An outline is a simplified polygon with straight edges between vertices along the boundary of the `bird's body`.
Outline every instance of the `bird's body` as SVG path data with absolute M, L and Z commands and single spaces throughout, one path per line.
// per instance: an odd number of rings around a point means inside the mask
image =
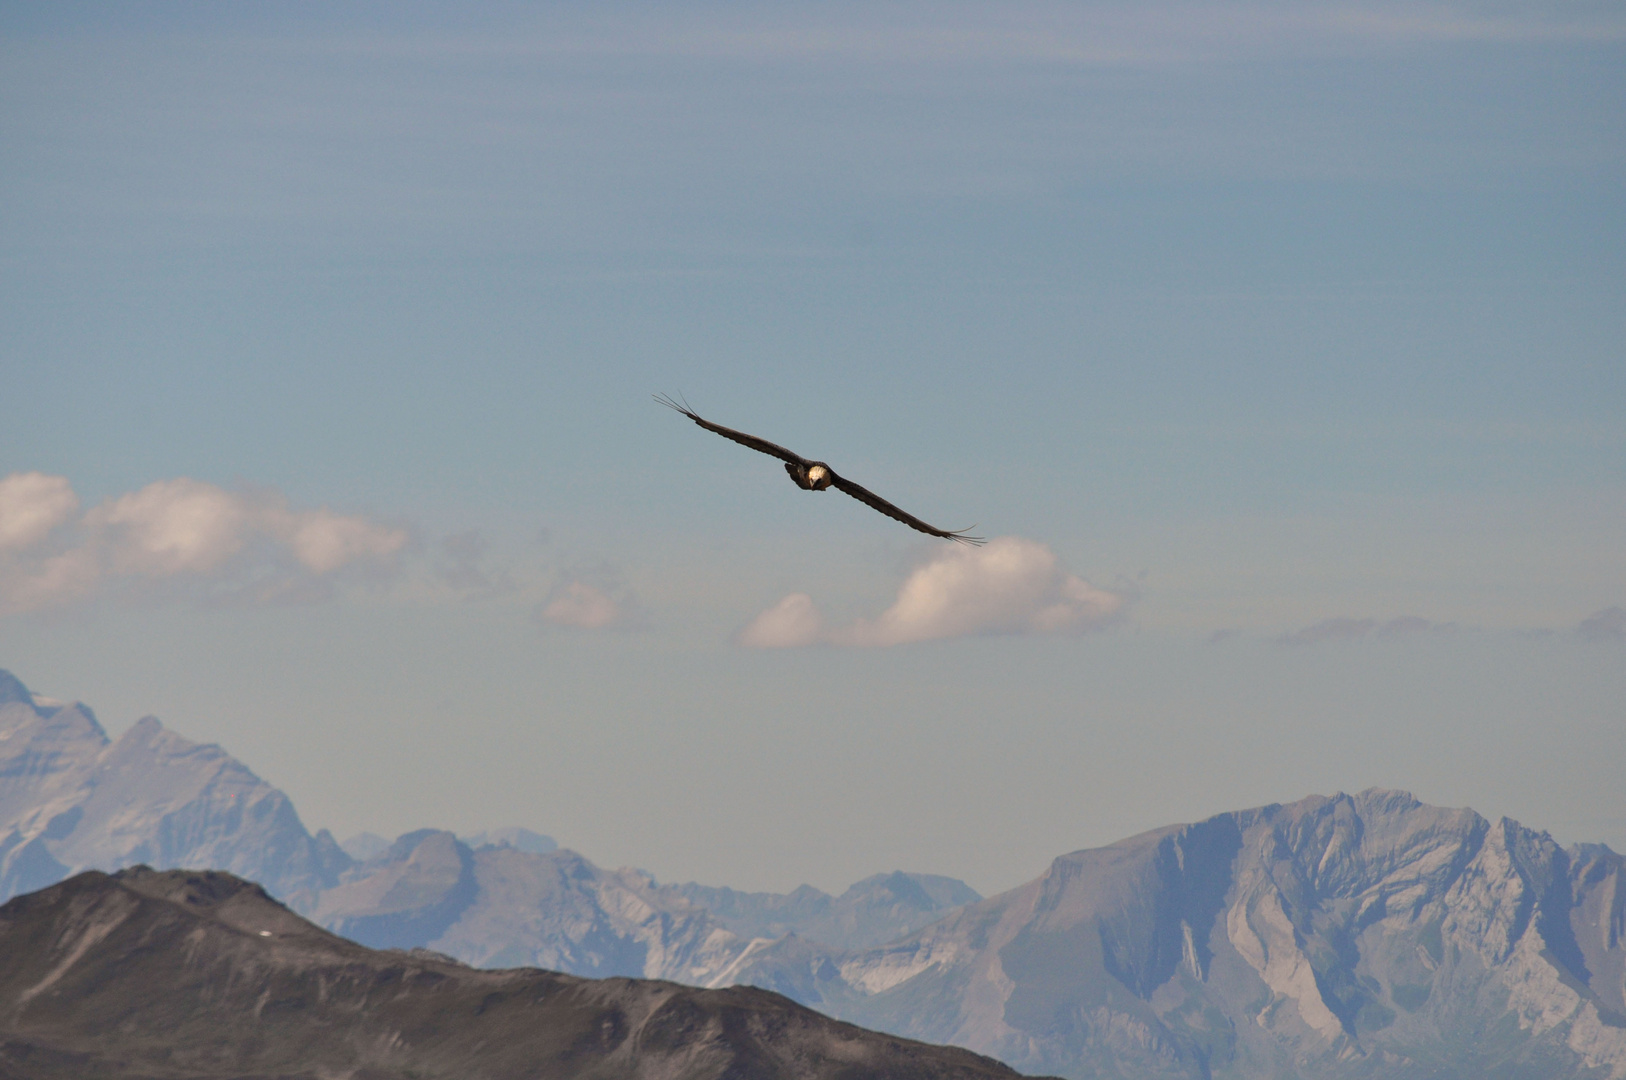
M 804 464 L 797 462 L 785 462 L 785 469 L 796 484 L 804 490 L 824 490 L 833 485 L 834 474 L 825 463 L 815 462 Z
M 707 421 L 688 408 L 664 396 L 657 395 L 656 400 L 688 417 L 700 426 L 733 441 L 782 460 L 791 479 L 803 490 L 821 491 L 834 487 L 886 515 L 924 533 L 966 544 L 979 545 L 985 542 L 983 538 L 967 535 L 968 530 L 941 530 L 909 514 L 857 484 L 840 476 L 826 463 L 807 459 L 769 441 Z

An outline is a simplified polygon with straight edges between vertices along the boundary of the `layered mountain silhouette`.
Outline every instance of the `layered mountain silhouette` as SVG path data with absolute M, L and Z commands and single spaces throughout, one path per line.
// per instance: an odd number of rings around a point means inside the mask
M 1062 856 L 1034 881 L 984 900 L 953 879 L 898 873 L 867 878 L 837 898 L 807 887 L 785 895 L 661 883 L 637 869 L 604 870 L 576 852 L 485 836 L 472 845 L 438 829 L 406 834 L 360 862 L 304 829 L 288 800 L 217 748 L 188 743 L 147 719 L 111 743 L 87 708 L 36 702 L 14 678 L 0 678 L 0 878 L 8 892 L 47 884 L 83 867 L 213 865 L 260 878 L 272 892 L 330 929 L 371 947 L 430 949 L 485 968 L 535 966 L 588 976 L 644 976 L 704 987 L 756 985 L 850 1022 L 920 1040 L 958 1044 L 1027 1070 L 1077 1077 L 1461 1079 L 1626 1076 L 1626 865 L 1604 845 L 1559 846 L 1548 834 L 1382 789 L 1238 811 Z
M 141 866 L 112 876 L 92 871 L 5 904 L 0 920 L 0 1075 L 43 1080 L 102 1080 L 306 1077 L 352 1077 L 380 1080 L 583 1078 L 669 1080 L 1000 1080 L 1016 1076 L 1007 1066 L 962 1049 L 932 1046 L 860 1030 L 756 988 L 707 990 L 648 980 L 592 980 L 540 970 L 481 971 L 432 954 L 373 951 L 322 930 L 294 914 L 253 884 L 221 872 L 153 871 Z

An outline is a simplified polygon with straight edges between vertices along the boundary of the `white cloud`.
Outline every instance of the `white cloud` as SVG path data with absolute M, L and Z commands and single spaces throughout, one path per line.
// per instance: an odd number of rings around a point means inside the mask
M 251 516 L 241 497 L 207 483 L 180 478 L 156 482 L 90 510 L 84 522 L 107 538 L 115 572 L 162 576 L 213 571 L 245 546 Z
M 79 501 L 66 478 L 34 472 L 12 474 L 0 480 L 0 549 L 20 550 L 30 548 L 42 542 L 78 510 Z
M 561 572 L 552 591 L 534 610 L 534 617 L 542 624 L 580 630 L 641 630 L 648 625 L 647 615 L 634 594 L 626 587 L 620 570 L 611 562 L 577 564 Z
M 257 600 L 309 595 L 345 566 L 385 564 L 408 543 L 406 531 L 324 508 L 296 511 L 276 492 L 241 493 L 187 478 L 167 479 L 107 500 L 71 522 L 79 503 L 66 479 L 28 472 L 0 479 L 0 534 L 13 540 L 0 564 L 0 611 L 28 610 L 67 603 L 138 581 L 204 586 L 217 594 Z
M 569 582 L 558 589 L 553 597 L 543 603 L 538 612 L 538 617 L 544 621 L 556 625 L 581 629 L 602 629 L 618 625 L 624 621 L 624 613 L 621 606 L 602 590 L 583 582 Z
M 753 648 L 781 648 L 809 646 L 822 640 L 825 632 L 823 619 L 810 596 L 804 593 L 792 593 L 759 615 L 736 636 L 736 644 Z
M 296 514 L 281 512 L 274 519 L 284 530 L 283 535 L 299 562 L 314 573 L 327 574 L 353 562 L 386 557 L 400 550 L 408 541 L 404 530 L 382 526 L 359 517 L 340 515 L 324 508 Z
M 894 604 L 874 620 L 859 620 L 846 627 L 827 630 L 810 596 L 794 593 L 760 615 L 735 638 L 739 644 L 751 647 L 793 647 L 822 642 L 857 647 L 878 647 L 978 634 L 1040 634 L 1079 633 L 1104 626 L 1122 614 L 1130 597 L 1099 588 L 1063 570 L 1048 546 L 1012 536 L 997 538 L 983 548 L 947 547 L 905 579 Z

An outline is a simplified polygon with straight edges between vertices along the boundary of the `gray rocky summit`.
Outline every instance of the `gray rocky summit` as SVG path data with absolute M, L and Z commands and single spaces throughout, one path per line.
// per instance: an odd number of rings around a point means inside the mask
M 83 869 L 113 870 L 139 864 L 220 868 L 257 880 L 294 903 L 310 903 L 352 863 L 324 830 L 313 837 L 302 824 L 290 800 L 216 745 L 197 744 L 165 729 L 155 717 L 142 719 L 112 741 L 85 705 L 48 703 L 37 699 L 11 674 L 0 670 L 0 899 L 37 889 Z

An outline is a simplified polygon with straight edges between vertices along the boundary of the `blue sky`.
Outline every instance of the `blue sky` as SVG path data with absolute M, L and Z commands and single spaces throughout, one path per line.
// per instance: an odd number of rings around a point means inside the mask
M 0 565 L 0 662 L 41 692 L 89 700 L 115 731 L 149 711 L 190 737 L 224 743 L 336 832 L 525 824 L 608 863 L 750 887 L 834 886 L 892 866 L 954 874 L 987 891 L 1017 883 L 1060 852 L 1173 820 L 1373 783 L 1626 847 L 1626 641 L 1626 309 L 1626 18 L 1606 4 L 1237 5 L 512 5 L 290 5 L 268 12 L 176 4 L 0 6 L 0 386 L 0 475 L 40 475 L 9 489 L 13 542 Z M 772 462 L 708 435 L 648 399 L 681 391 L 701 413 L 821 458 L 927 520 L 1008 538 L 1017 564 L 951 563 L 937 545 L 838 495 L 797 493 Z M 817 614 L 757 650 L 742 633 L 792 595 Z M 1115 598 L 1108 608 L 1065 598 L 1073 580 Z

